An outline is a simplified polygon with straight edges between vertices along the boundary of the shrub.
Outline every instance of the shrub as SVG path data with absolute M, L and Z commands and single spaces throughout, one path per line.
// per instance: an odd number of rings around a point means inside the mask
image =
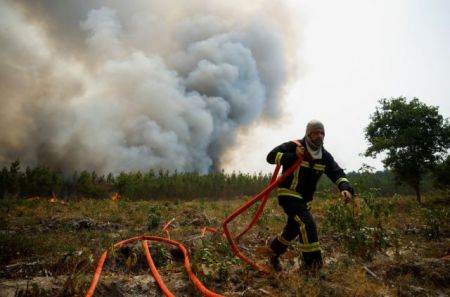
M 161 224 L 162 219 L 161 214 L 161 210 L 159 206 L 153 206 L 149 208 L 148 223 L 148 230 L 151 231 L 159 227 Z
M 385 227 L 385 222 L 389 215 L 392 209 L 392 205 L 383 199 L 377 198 L 371 193 L 360 198 L 356 198 L 351 205 L 345 205 L 340 203 L 337 205 L 331 204 L 326 207 L 326 217 L 323 226 L 326 232 L 335 232 L 337 238 L 342 244 L 347 252 L 352 255 L 356 255 L 371 261 L 377 250 L 382 250 L 391 244 L 391 240 Z
M 446 222 L 449 215 L 449 209 L 443 208 L 442 209 L 434 208 L 430 209 L 426 208 L 422 208 L 422 213 L 424 220 L 425 224 L 423 228 L 423 233 L 428 240 L 433 240 L 437 241 L 440 240 L 442 234 L 441 233 L 440 225 L 444 224 Z

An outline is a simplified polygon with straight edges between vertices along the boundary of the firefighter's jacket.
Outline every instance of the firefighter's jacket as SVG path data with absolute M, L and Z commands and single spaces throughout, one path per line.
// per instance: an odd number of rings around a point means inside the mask
M 278 186 L 278 196 L 290 196 L 301 199 L 306 203 L 310 202 L 313 198 L 317 183 L 324 172 L 338 187 L 341 191 L 348 190 L 353 194 L 353 189 L 348 180 L 344 172 L 335 161 L 331 154 L 322 147 L 322 158 L 313 160 L 307 152 L 305 139 L 299 140 L 305 149 L 305 157 L 298 168 Z M 298 159 L 296 152 L 297 143 L 292 142 L 286 142 L 274 148 L 267 156 L 267 161 L 272 164 L 282 165 L 283 173 L 289 169 Z

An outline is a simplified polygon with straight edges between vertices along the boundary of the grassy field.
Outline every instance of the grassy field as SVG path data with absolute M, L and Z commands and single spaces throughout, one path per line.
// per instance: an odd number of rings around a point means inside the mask
M 146 201 L 81 199 L 50 202 L 46 199 L 28 200 L 0 200 L 0 296 L 84 296 L 91 281 L 99 257 L 106 248 L 110 253 L 94 296 L 162 296 L 161 292 L 151 277 L 140 242 L 115 250 L 110 247 L 120 240 L 144 234 L 167 237 L 162 230 L 164 223 L 174 218 L 170 228 L 170 237 L 182 243 L 188 249 L 193 271 L 208 289 L 226 296 L 450 296 L 450 222 L 448 216 L 450 212 L 449 198 L 446 193 L 425 196 L 423 205 L 419 207 L 414 197 L 398 196 L 383 198 L 370 195 L 355 199 L 354 204 L 343 205 L 335 198 L 315 199 L 312 212 L 317 221 L 326 266 L 318 273 L 305 273 L 301 267 L 298 243 L 293 243 L 282 259 L 283 272 L 263 274 L 236 258 L 224 236 L 208 233 L 201 237 L 201 228 L 207 226 L 219 228 L 226 216 L 251 198 L 247 196 L 215 201 L 200 199 L 186 201 L 170 200 Z M 259 263 L 267 265 L 268 243 L 283 228 L 285 217 L 275 198 L 271 197 L 259 221 L 239 243 L 241 250 Z M 168 245 L 152 242 L 150 248 L 154 260 L 169 289 L 177 296 L 201 296 L 187 278 L 182 262 Z M 230 224 L 235 233 L 244 227 L 255 212 L 255 206 Z

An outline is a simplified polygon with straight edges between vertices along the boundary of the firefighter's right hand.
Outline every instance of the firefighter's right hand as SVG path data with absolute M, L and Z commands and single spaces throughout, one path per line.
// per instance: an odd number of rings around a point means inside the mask
M 342 192 L 341 190 L 341 195 L 345 203 L 349 203 L 350 202 L 352 198 L 352 194 L 347 190 L 343 190 Z
M 298 158 L 299 158 L 303 157 L 305 150 L 306 149 L 302 146 L 297 146 L 296 150 L 296 154 Z

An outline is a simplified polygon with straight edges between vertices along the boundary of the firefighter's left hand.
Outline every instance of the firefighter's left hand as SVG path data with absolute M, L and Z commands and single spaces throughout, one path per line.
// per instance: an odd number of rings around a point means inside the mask
M 341 194 L 345 203 L 347 203 L 351 201 L 352 195 L 349 191 L 345 190 L 340 192 L 342 193 Z

